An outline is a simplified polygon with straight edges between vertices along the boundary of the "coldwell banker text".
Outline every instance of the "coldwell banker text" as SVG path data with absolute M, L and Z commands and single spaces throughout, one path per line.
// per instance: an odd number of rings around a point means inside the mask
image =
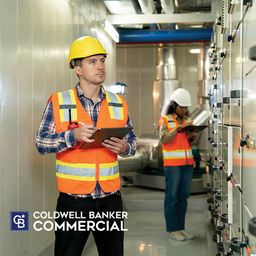
M 33 213 L 34 222 L 33 223 L 33 229 L 37 231 L 54 231 L 58 230 L 65 231 L 112 231 L 129 231 L 124 226 L 124 219 L 128 219 L 128 213 L 124 211 L 110 212 L 74 212 L 76 211 L 63 212 L 53 211 L 55 212 L 43 211 L 41 212 L 37 211 Z

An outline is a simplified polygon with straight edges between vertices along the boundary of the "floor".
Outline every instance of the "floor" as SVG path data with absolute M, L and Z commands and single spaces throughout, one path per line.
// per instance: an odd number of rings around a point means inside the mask
M 190 196 L 186 222 L 187 229 L 197 237 L 194 240 L 179 242 L 168 239 L 167 233 L 165 231 L 165 226 L 163 214 L 164 191 L 134 187 L 124 187 L 122 191 L 125 209 L 128 213 L 128 219 L 126 222 L 126 227 L 128 230 L 125 234 L 125 256 L 193 256 L 216 256 L 216 246 L 212 241 L 212 227 L 209 221 L 209 219 L 205 194 L 199 195 L 194 195 Z M 93 242 L 92 245 L 84 252 L 83 256 L 97 256 L 97 250 Z

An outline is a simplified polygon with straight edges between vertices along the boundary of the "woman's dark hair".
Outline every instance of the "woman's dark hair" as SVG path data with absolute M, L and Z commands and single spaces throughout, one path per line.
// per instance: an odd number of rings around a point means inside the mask
M 179 106 L 176 102 L 172 100 L 166 108 L 164 115 L 168 115 L 176 113 L 176 109 L 178 105 Z M 187 117 L 189 116 L 189 112 L 188 109 L 186 113 L 185 117 L 186 115 Z
M 170 102 L 166 109 L 166 113 L 163 114 L 167 115 L 175 113 L 175 111 L 178 105 L 175 101 L 170 101 Z

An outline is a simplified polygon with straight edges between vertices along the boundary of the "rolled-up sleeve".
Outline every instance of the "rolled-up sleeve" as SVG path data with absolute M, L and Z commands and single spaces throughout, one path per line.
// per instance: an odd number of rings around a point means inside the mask
M 136 151 L 136 137 L 134 131 L 133 129 L 132 131 L 125 136 L 126 141 L 127 139 L 128 147 L 125 153 L 119 154 L 119 155 L 123 157 L 127 157 L 135 155 Z M 127 119 L 126 127 L 132 127 L 132 122 L 130 118 L 130 116 L 128 116 L 128 121 Z

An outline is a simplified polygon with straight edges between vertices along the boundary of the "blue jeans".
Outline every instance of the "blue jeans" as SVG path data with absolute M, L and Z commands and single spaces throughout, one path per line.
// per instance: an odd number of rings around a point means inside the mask
M 193 166 L 170 166 L 164 167 L 165 179 L 166 185 L 164 206 L 165 212 L 166 228 L 167 232 L 171 232 L 185 229 L 185 218 L 187 207 L 187 199 L 190 194 L 191 183 L 193 172 Z

